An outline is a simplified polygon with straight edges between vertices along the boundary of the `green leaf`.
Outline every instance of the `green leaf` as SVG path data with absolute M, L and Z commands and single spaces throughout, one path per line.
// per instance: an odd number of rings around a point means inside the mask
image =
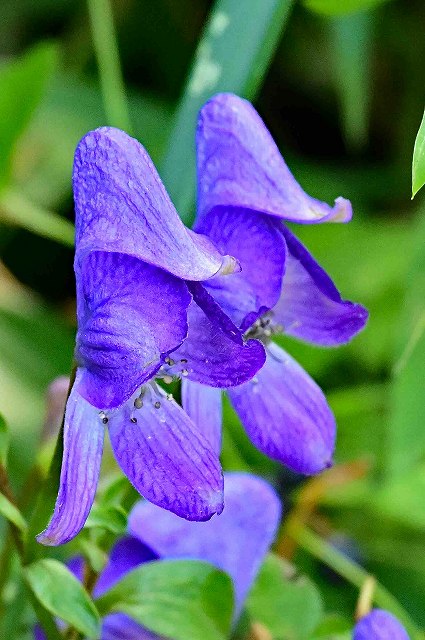
M 320 595 L 315 585 L 305 576 L 296 575 L 293 567 L 275 555 L 270 554 L 264 563 L 259 575 L 246 603 L 246 608 L 252 620 L 262 623 L 271 633 L 274 638 L 289 640 L 302 640 L 308 638 L 317 626 L 322 615 L 322 603 Z
M 382 4 L 389 0 L 308 0 L 302 0 L 305 7 L 315 12 L 325 15 L 341 15 L 350 13 L 361 10 L 371 9 Z
M 239 0 L 218 0 L 215 4 L 196 52 L 194 60 L 174 121 L 169 140 L 169 146 L 162 168 L 161 175 L 178 210 L 185 221 L 189 219 L 195 196 L 195 175 L 194 140 L 197 114 L 200 108 L 213 94 L 224 91 L 230 91 L 250 99 L 254 98 L 259 89 L 293 4 L 293 0 L 246 0 L 242 6 Z
M 6 422 L 3 416 L 0 413 L 0 464 L 2 464 L 5 468 L 7 463 L 7 458 L 10 440 L 10 435 L 7 426 Z
M 54 44 L 43 43 L 38 45 L 17 61 L 13 62 L 0 70 L 0 168 L 1 184 L 5 184 L 10 170 L 10 163 L 16 142 L 29 123 L 34 112 L 42 98 L 55 69 L 57 57 L 57 50 Z
M 95 606 L 82 585 L 72 573 L 61 563 L 53 559 L 44 559 L 24 567 L 24 574 L 26 581 L 36 598 L 47 611 L 63 620 L 89 638 L 98 638 L 100 631 L 100 618 Z
M 229 635 L 233 605 L 233 597 L 231 580 L 227 575 L 208 563 L 182 560 L 152 562 L 142 565 L 129 573 L 100 598 L 95 602 L 102 616 L 114 611 L 119 611 L 125 613 L 154 632 L 176 640 L 223 640 Z
M 414 147 L 412 169 L 412 199 L 425 183 L 425 110 L 416 138 Z
M 412 252 L 412 264 L 407 282 L 408 286 L 402 312 L 398 324 L 398 341 L 401 346 L 394 368 L 392 391 L 391 412 L 388 427 L 388 447 L 386 447 L 386 466 L 389 474 L 403 474 L 424 456 L 425 450 L 425 406 L 423 394 L 423 385 L 425 378 L 425 211 L 421 210 L 418 227 L 414 231 L 416 245 Z
M 369 13 L 361 12 L 353 15 L 335 17 L 328 21 L 330 33 L 330 39 L 335 91 L 339 100 L 344 137 L 348 148 L 353 151 L 357 151 L 364 147 L 367 141 L 368 133 L 371 78 L 371 60 L 373 37 L 374 16 Z
M 1 193 L 0 200 L 0 219 L 4 222 L 13 226 L 19 226 L 39 235 L 56 241 L 66 246 L 70 247 L 74 247 L 74 227 L 72 223 L 56 214 L 32 203 L 19 193 L 14 190 L 6 189 Z
M 119 505 L 108 505 L 94 505 L 91 510 L 90 514 L 85 525 L 85 528 L 101 528 L 118 535 L 124 534 L 127 528 L 127 515 L 124 509 Z
M 312 640 L 351 640 L 352 632 L 351 634 L 353 623 L 349 621 L 339 615 L 336 614 L 332 615 L 327 615 L 321 622 L 315 630 L 312 637 Z
M 7 497 L 0 493 L 0 514 L 17 527 L 21 532 L 25 532 L 27 528 L 27 525 L 23 517 L 20 512 L 15 505 L 10 502 Z

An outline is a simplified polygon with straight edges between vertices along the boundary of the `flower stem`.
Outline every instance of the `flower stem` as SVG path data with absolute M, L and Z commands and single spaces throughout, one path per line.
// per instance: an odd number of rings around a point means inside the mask
M 131 133 L 131 125 L 120 64 L 117 42 L 111 5 L 109 0 L 88 0 L 88 5 L 94 45 L 99 71 L 104 107 L 108 124 L 119 127 Z
M 365 581 L 370 575 L 367 571 L 339 551 L 334 547 L 312 531 L 304 527 L 293 526 L 287 533 L 302 548 L 316 558 L 328 566 L 341 576 L 354 585 L 359 589 L 361 589 Z M 390 611 L 401 620 L 411 637 L 418 640 L 424 637 L 419 628 L 407 612 L 393 595 L 382 585 L 378 582 L 376 582 L 374 593 L 374 601 L 376 605 Z

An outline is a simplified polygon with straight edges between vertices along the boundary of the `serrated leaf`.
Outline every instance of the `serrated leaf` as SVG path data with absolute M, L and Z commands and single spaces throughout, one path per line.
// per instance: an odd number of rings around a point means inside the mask
M 289 640 L 303 640 L 308 638 L 319 623 L 322 613 L 322 602 L 318 590 L 312 581 L 304 576 L 294 575 L 293 567 L 271 553 L 266 559 L 246 603 L 246 608 L 252 620 L 263 624 L 271 633 L 274 638 Z
M 413 155 L 412 172 L 412 199 L 425 183 L 425 110 L 423 116 L 415 141 Z
M 315 12 L 325 15 L 341 15 L 363 10 L 371 9 L 388 1 L 389 0 L 343 0 L 345 1 L 337 0 L 302 0 L 305 7 Z
M 125 613 L 146 627 L 159 634 L 175 640 L 225 640 L 230 630 L 233 606 L 233 592 L 230 577 L 207 563 L 186 560 L 147 562 L 127 574 L 96 602 L 101 615 L 116 611 Z
M 0 493 L 0 514 L 17 527 L 21 532 L 25 532 L 27 528 L 27 525 L 23 517 L 20 512 L 15 505 L 10 502 L 7 497 Z
M 161 175 L 176 207 L 185 221 L 189 219 L 195 196 L 195 176 L 194 137 L 197 114 L 202 105 L 214 94 L 223 91 L 230 91 L 250 99 L 254 98 L 260 86 L 293 4 L 293 0 L 246 0 L 242 6 L 239 0 L 218 0 L 215 4 L 196 52 L 193 63 L 175 118 L 169 140 L 169 144 L 162 168 Z
M 44 559 L 24 567 L 24 577 L 33 594 L 41 605 L 52 614 L 63 620 L 89 638 L 98 638 L 100 633 L 100 617 L 90 597 L 76 577 L 61 563 L 53 559 Z
M 54 71 L 57 57 L 57 51 L 55 45 L 48 43 L 42 43 L 35 47 L 18 60 L 11 63 L 0 70 L 0 184 L 2 185 L 6 182 L 10 167 L 11 158 L 16 142 L 25 129 L 42 98 Z

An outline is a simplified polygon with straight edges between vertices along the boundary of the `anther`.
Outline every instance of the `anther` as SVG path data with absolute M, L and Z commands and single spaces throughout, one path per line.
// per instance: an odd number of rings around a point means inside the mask
M 164 383 L 167 384 L 171 384 L 173 381 L 173 377 L 170 375 L 164 375 L 163 378 Z
M 184 358 L 179 361 L 183 364 L 185 364 L 189 361 L 188 360 Z
M 133 424 L 136 424 L 137 422 L 137 418 L 135 417 L 131 417 L 130 420 Z
M 134 401 L 134 407 L 137 409 L 139 409 L 143 407 L 143 402 L 140 396 L 138 397 L 136 397 Z
M 181 375 L 184 377 L 188 376 L 188 372 L 189 373 L 187 369 L 183 369 L 181 372 Z
M 157 400 L 154 404 L 154 407 L 157 409 L 159 409 L 161 405 L 162 404 L 158 401 Z
M 108 418 L 104 412 L 100 412 L 99 416 L 102 421 L 103 424 L 107 424 L 108 422 Z

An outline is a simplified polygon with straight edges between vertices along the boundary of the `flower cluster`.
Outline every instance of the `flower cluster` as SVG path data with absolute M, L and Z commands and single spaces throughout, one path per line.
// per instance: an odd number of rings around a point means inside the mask
M 83 526 L 94 499 L 100 469 L 105 427 L 119 465 L 140 494 L 152 502 L 188 520 L 204 521 L 223 511 L 223 480 L 219 459 L 221 436 L 221 390 L 225 388 L 253 443 L 265 453 L 301 473 L 314 474 L 331 465 L 335 438 L 334 417 L 320 388 L 294 360 L 271 340 L 281 332 L 315 344 L 331 346 L 347 342 L 366 324 L 367 312 L 359 305 L 342 300 L 333 282 L 282 221 L 306 224 L 336 221 L 347 222 L 351 217 L 351 203 L 338 197 L 333 208 L 307 195 L 293 177 L 258 114 L 248 102 L 230 94 L 220 94 L 205 105 L 200 114 L 197 135 L 198 179 L 198 208 L 194 231 L 183 226 L 147 153 L 139 143 L 118 129 L 101 128 L 87 134 L 79 144 L 75 156 L 73 180 L 76 215 L 75 267 L 77 290 L 76 376 L 66 407 L 64 426 L 64 450 L 59 492 L 52 520 L 37 539 L 44 544 L 61 544 L 73 538 Z M 182 380 L 182 408 L 162 386 L 177 378 Z
M 162 559 L 189 559 L 206 561 L 228 573 L 232 580 L 235 598 L 234 623 L 239 617 L 245 600 L 264 559 L 275 537 L 280 518 L 281 507 L 279 499 L 272 488 L 264 480 L 249 474 L 225 474 L 225 490 L 226 508 L 221 517 L 205 523 L 188 522 L 145 501 L 141 501 L 135 505 L 129 517 L 128 535 L 118 540 L 112 549 L 108 563 L 98 579 L 94 588 L 94 597 L 102 595 L 129 571 L 146 562 Z M 103 620 L 101 640 L 154 640 L 159 637 L 122 613 L 112 613 Z M 72 572 L 82 581 L 83 577 L 83 561 L 81 557 L 73 557 L 68 565 Z M 43 631 L 36 627 L 36 640 L 46 640 Z

